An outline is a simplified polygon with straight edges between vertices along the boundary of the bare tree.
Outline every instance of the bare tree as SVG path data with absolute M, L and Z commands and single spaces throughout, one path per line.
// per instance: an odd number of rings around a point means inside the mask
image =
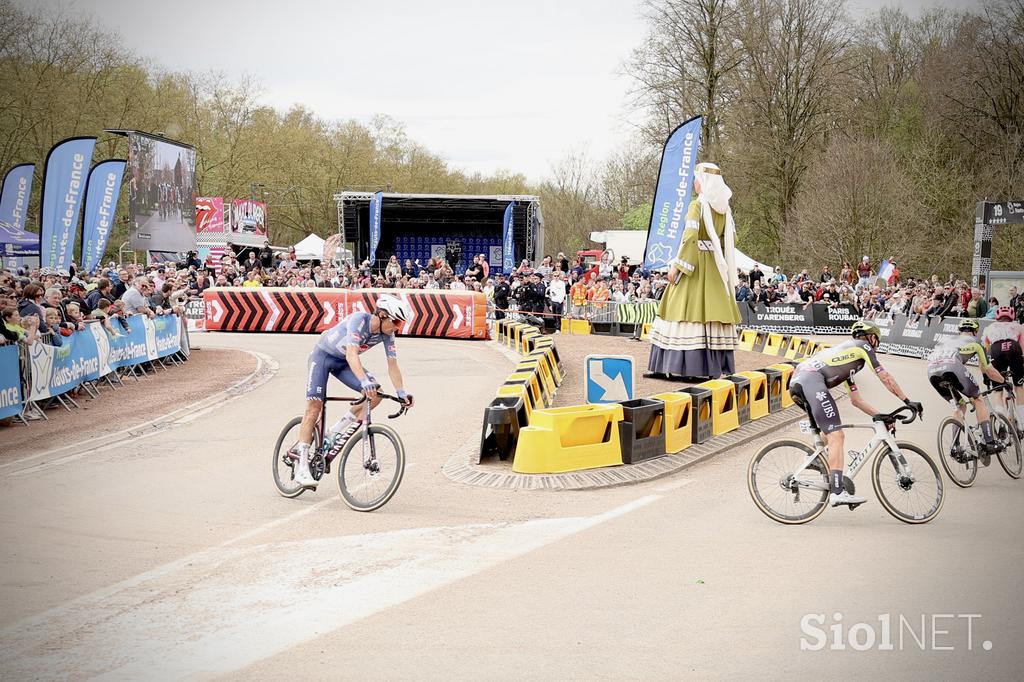
M 734 0 L 646 0 L 643 6 L 649 29 L 643 44 L 634 50 L 624 69 L 634 79 L 633 105 L 647 114 L 644 132 L 649 143 L 660 146 L 669 132 L 679 124 L 697 114 L 703 114 L 702 143 L 706 157 L 714 157 L 721 142 L 722 113 L 730 98 L 729 75 L 739 65 L 740 55 L 733 36 L 736 13 Z

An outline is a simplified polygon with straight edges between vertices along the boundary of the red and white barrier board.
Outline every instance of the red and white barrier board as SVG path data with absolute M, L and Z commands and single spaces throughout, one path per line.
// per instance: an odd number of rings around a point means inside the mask
M 375 298 L 385 292 L 406 300 L 412 311 L 412 316 L 403 327 L 400 335 L 468 339 L 488 339 L 489 334 L 486 322 L 486 297 L 478 292 L 401 289 L 294 289 L 233 287 L 209 289 L 203 293 L 205 308 L 205 330 L 210 331 L 285 332 L 322 332 L 352 312 L 373 310 Z

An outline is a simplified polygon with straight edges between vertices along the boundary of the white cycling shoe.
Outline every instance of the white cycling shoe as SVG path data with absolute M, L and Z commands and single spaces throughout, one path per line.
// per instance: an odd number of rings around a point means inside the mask
M 317 486 L 317 481 L 313 478 L 309 469 L 308 458 L 305 462 L 301 460 L 295 464 L 294 482 L 306 489 L 311 489 L 315 490 Z
M 866 498 L 861 497 L 849 494 L 849 493 L 845 491 L 839 494 L 831 493 L 830 496 L 830 503 L 832 507 L 836 507 L 846 505 L 852 507 L 858 506 L 866 502 Z

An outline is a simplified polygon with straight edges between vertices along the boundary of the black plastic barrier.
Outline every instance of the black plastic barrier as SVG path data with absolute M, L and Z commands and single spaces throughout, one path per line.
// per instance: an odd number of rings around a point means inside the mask
M 522 397 L 499 397 L 492 400 L 491 404 L 485 409 L 481 438 L 480 453 L 481 457 L 497 454 L 500 460 L 507 460 L 514 452 L 518 441 L 520 428 L 527 425 L 526 410 Z
M 692 399 L 691 410 L 691 421 L 693 425 L 693 443 L 697 444 L 705 442 L 712 437 L 713 427 L 712 400 L 712 390 L 694 387 L 688 387 L 679 390 L 691 395 Z
M 738 421 L 740 425 L 750 422 L 751 390 L 750 380 L 748 377 L 736 375 L 725 377 L 736 384 L 736 396 L 738 412 Z
M 623 409 L 623 419 L 619 424 L 619 431 L 623 464 L 632 464 L 666 455 L 666 443 L 664 425 L 665 406 L 663 401 L 642 398 L 620 402 Z

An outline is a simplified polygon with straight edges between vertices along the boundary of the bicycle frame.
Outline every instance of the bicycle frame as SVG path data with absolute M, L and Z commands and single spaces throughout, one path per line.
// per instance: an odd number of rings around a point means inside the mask
M 854 479 L 867 461 L 878 454 L 883 446 L 888 446 L 890 450 L 895 456 L 901 475 L 913 476 L 909 466 L 902 454 L 896 441 L 894 431 L 890 431 L 885 422 L 874 422 L 870 424 L 841 424 L 839 428 L 846 429 L 874 430 L 874 435 L 866 446 L 855 454 L 847 464 L 846 470 L 850 479 Z M 797 486 L 818 491 L 828 490 L 830 486 L 824 485 L 817 481 L 810 482 L 801 480 L 797 477 L 804 471 L 821 455 L 828 459 L 826 445 L 820 433 L 815 432 L 815 449 L 793 474 L 793 481 Z
M 318 421 L 321 438 L 326 438 L 327 430 L 326 420 L 327 418 L 327 402 L 333 402 L 356 403 L 364 402 L 366 407 L 363 422 L 361 427 L 364 431 L 368 429 L 372 420 L 372 410 L 370 405 L 370 401 L 365 399 L 365 396 L 355 397 L 336 397 L 326 396 L 323 404 Z M 335 454 L 325 453 L 325 462 L 329 465 L 336 457 L 340 452 L 340 448 Z M 323 447 L 321 442 L 317 447 Z

